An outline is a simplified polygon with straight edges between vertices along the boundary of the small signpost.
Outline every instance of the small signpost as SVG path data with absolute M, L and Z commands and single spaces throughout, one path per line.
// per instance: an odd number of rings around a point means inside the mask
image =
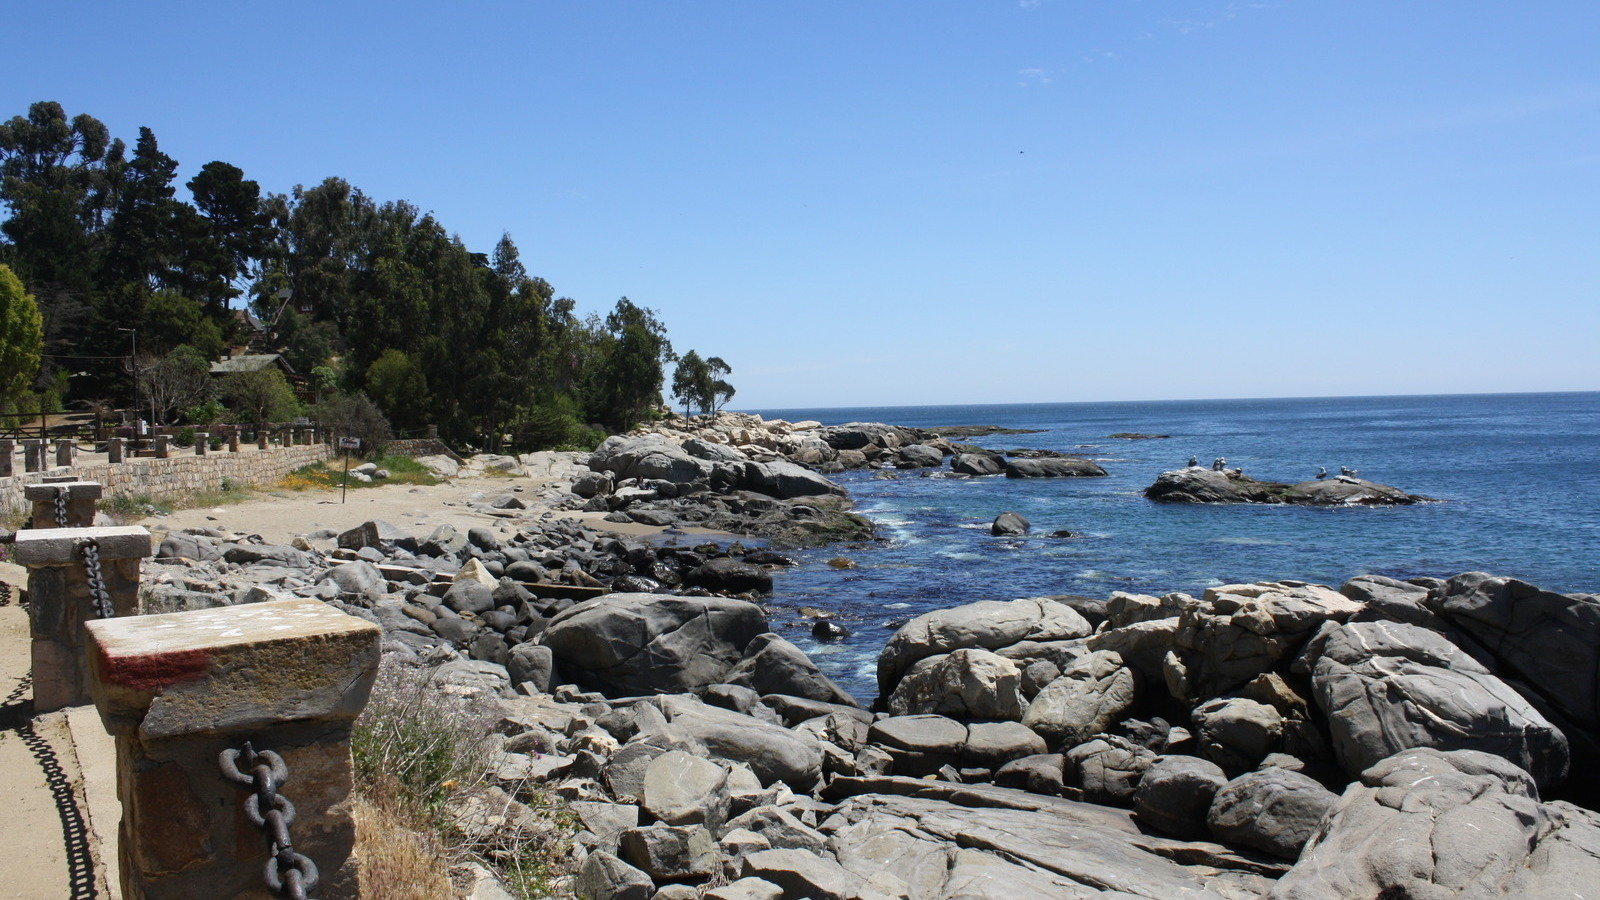
M 353 437 L 341 437 L 338 442 L 339 449 L 343 452 L 344 457 L 343 470 L 343 478 L 341 494 L 341 505 L 345 502 L 348 489 L 349 465 L 350 451 L 360 449 L 360 439 Z

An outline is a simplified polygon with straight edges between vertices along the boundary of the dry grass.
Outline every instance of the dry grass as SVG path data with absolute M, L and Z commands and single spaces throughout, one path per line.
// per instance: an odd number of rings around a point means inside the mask
M 361 798 L 353 806 L 362 895 L 375 900 L 450 900 L 456 895 L 446 872 L 449 864 L 437 838 L 405 826 L 397 816 L 368 799 Z

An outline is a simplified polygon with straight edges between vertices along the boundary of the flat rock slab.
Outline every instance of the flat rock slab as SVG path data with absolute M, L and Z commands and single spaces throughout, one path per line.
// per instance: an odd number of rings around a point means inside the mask
M 40 502 L 53 501 L 64 488 L 67 493 L 67 499 L 71 501 L 88 499 L 97 500 L 103 496 L 103 486 L 100 482 L 80 481 L 65 481 L 24 485 L 24 494 L 26 499 L 32 502 Z
M 149 557 L 152 553 L 150 532 L 139 526 L 116 526 L 112 527 L 78 527 L 22 530 L 16 533 L 11 556 L 17 564 L 28 567 L 62 566 L 81 563 L 83 558 L 77 543 L 86 538 L 93 538 L 98 543 L 101 559 L 124 559 Z
M 115 734 L 136 730 L 142 739 L 259 728 L 283 722 L 352 719 L 364 705 L 379 661 L 380 627 L 314 600 L 296 599 L 158 615 L 103 620 L 87 623 L 91 646 L 92 693 L 108 730 Z

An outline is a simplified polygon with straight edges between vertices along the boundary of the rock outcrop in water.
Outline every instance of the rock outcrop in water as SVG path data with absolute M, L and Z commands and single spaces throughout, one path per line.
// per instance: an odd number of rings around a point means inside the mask
M 1324 480 L 1314 480 L 1293 484 L 1259 481 L 1234 470 L 1223 471 L 1195 466 L 1162 473 L 1144 492 L 1145 497 L 1158 502 L 1181 503 L 1243 503 L 1324 506 L 1379 506 L 1406 505 L 1429 501 L 1433 498 L 1405 493 L 1399 489 L 1354 477 L 1341 475 Z

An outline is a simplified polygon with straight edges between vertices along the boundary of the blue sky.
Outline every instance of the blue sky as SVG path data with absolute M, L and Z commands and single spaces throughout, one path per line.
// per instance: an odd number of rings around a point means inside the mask
M 1600 389 L 1600 5 L 1592 2 L 1226 2 L 1222 0 L 1025 0 L 1021 2 L 662 2 L 645 3 L 23 4 L 10 10 L 0 116 L 44 98 L 100 118 L 127 140 L 146 124 L 189 174 L 212 158 L 232 162 L 274 192 L 340 175 L 378 199 L 410 199 L 483 251 L 509 230 L 532 270 L 592 311 L 626 295 L 664 315 L 677 348 L 724 356 L 733 367 L 738 407 L 773 407 Z

